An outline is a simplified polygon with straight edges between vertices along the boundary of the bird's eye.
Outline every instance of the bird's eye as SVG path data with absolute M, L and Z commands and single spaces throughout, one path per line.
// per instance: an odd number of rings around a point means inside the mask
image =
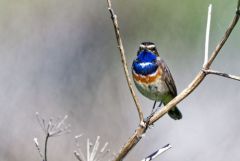
M 150 47 L 149 50 L 154 52 L 155 50 L 156 52 L 156 47 Z

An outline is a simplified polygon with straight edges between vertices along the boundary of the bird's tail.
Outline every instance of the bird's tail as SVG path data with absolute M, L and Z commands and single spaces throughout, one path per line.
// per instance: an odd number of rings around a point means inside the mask
M 180 120 L 182 117 L 182 115 L 180 111 L 177 107 L 175 107 L 171 109 L 168 113 L 168 114 L 172 119 L 176 120 Z

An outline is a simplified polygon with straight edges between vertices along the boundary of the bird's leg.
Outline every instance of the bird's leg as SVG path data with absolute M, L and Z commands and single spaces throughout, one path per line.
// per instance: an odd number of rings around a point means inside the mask
M 153 112 L 154 114 L 154 111 L 156 104 L 157 101 L 154 101 L 154 103 L 150 116 Z
M 158 111 L 161 106 L 162 106 L 163 102 L 161 101 L 160 100 L 159 104 L 155 110 L 154 112 L 153 109 L 151 114 L 153 115 L 156 111 Z
M 156 105 L 156 102 L 158 101 L 154 101 L 153 107 L 151 112 L 150 115 L 146 118 L 144 120 L 146 123 L 148 127 L 150 119 L 152 116 L 153 116 L 156 111 L 154 110 Z
M 161 107 L 163 102 L 161 100 L 158 107 Z
M 156 101 L 155 101 L 150 115 L 151 117 L 157 110 L 158 112 L 158 110 L 162 105 L 162 101 L 160 101 L 158 106 L 156 107 L 158 108 L 155 108 L 156 104 Z M 155 110 L 154 111 L 154 109 L 155 109 Z
M 157 108 L 155 109 L 155 106 L 156 106 L 156 101 L 155 101 L 151 113 L 150 112 L 149 118 L 152 117 L 155 114 L 156 111 L 158 111 L 159 107 L 161 107 L 162 104 L 162 101 L 160 101 L 159 105 L 157 106 Z M 155 109 L 155 110 L 154 109 Z

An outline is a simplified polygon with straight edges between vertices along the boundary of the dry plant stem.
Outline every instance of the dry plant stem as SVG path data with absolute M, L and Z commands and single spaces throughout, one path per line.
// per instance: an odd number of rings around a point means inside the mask
M 44 161 L 47 161 L 47 145 L 48 147 L 47 143 L 48 145 L 48 140 L 50 136 L 48 132 L 45 139 L 45 143 L 44 156 Z
M 202 82 L 206 75 L 206 73 L 201 70 L 200 71 L 194 79 L 188 86 L 186 89 L 185 89 L 177 96 L 159 111 L 157 112 L 150 118 L 149 123 L 150 125 L 157 121 L 159 119 L 177 104 L 183 100 L 185 98 Z M 118 43 L 121 56 L 124 67 L 125 74 L 128 81 L 128 84 L 134 100 L 138 109 L 139 115 L 141 121 L 142 115 L 142 114 L 140 106 L 137 101 L 135 93 L 133 91 L 129 75 L 127 69 L 125 56 L 120 35 L 117 19 L 117 17 L 114 13 L 111 7 L 111 3 L 110 0 L 108 0 L 108 8 L 110 12 L 114 27 L 117 40 Z M 128 153 L 140 140 L 142 136 L 146 131 L 148 127 L 143 125 L 146 125 L 146 123 L 139 125 L 132 136 L 128 139 L 127 143 L 123 146 L 119 153 L 114 160 L 115 161 L 121 161 Z M 222 39 L 212 53 L 210 58 L 207 62 L 203 67 L 204 70 L 208 70 L 221 49 L 230 35 L 233 29 L 237 23 L 239 19 L 240 14 L 239 13 L 240 0 L 238 0 L 237 10 L 236 14 L 227 30 L 226 31 Z
M 204 70 L 203 68 L 203 72 L 205 72 L 207 74 L 212 74 L 224 77 L 235 80 L 240 81 L 240 77 L 239 76 L 231 75 L 226 73 L 218 72 L 220 71 L 210 70 Z
M 134 101 L 137 109 L 140 121 L 141 123 L 143 120 L 143 113 L 139 102 L 133 89 L 132 82 L 130 78 L 129 73 L 127 68 L 127 64 L 125 54 L 125 52 L 122 41 L 120 34 L 119 27 L 117 19 L 117 15 L 116 15 L 111 7 L 111 1 L 109 0 L 107 0 L 108 4 L 108 9 L 111 15 L 111 17 L 113 24 L 116 37 L 119 50 L 120 51 L 121 59 L 124 70 L 125 75 L 127 80 L 128 86 Z
M 206 31 L 205 46 L 205 56 L 203 65 L 205 65 L 207 63 L 208 59 L 209 45 L 209 39 L 210 31 L 211 17 L 212 8 L 212 4 L 210 4 L 208 8 L 208 15 L 207 22 Z

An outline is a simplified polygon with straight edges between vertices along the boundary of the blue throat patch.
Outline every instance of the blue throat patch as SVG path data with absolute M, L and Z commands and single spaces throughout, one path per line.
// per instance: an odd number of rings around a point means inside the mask
M 158 67 L 156 63 L 157 56 L 153 53 L 149 51 L 141 51 L 138 55 L 136 59 L 134 60 L 132 65 L 133 69 L 137 74 L 146 75 L 151 74 L 155 72 L 156 72 L 156 71 Z M 139 65 L 142 63 L 147 63 L 147 65 L 141 66 L 143 65 Z

